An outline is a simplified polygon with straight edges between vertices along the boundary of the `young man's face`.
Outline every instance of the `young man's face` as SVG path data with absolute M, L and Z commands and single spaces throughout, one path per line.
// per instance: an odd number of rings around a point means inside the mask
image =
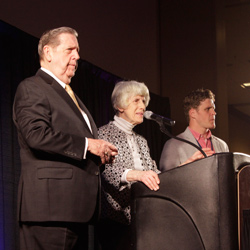
M 216 113 L 215 110 L 215 105 L 212 99 L 205 99 L 205 100 L 201 102 L 197 109 L 193 109 L 192 112 L 192 116 L 194 120 L 195 118 L 196 124 L 196 125 L 200 127 L 202 129 L 213 129 L 216 127 L 215 120 Z

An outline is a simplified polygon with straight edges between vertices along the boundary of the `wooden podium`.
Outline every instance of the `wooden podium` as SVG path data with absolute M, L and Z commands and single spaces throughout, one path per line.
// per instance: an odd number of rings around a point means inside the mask
M 142 183 L 136 183 L 132 185 L 132 201 L 131 205 L 132 213 L 132 221 L 131 225 L 132 237 L 131 241 L 133 249 L 140 250 L 155 249 L 162 250 L 239 250 L 238 231 L 238 211 L 237 188 L 237 172 L 249 163 L 250 166 L 250 156 L 230 153 L 220 153 L 212 156 L 168 171 L 160 174 L 160 189 L 156 192 L 150 190 Z

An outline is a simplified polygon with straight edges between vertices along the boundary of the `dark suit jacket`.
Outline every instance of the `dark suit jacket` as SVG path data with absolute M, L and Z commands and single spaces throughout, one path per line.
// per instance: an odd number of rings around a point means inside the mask
M 85 137 L 92 138 L 97 138 L 97 128 L 90 114 L 78 97 L 76 97 L 82 110 L 88 115 L 92 127 L 93 135 L 90 131 L 82 115 L 68 94 L 59 83 L 42 70 L 39 70 L 36 75 L 21 82 L 17 90 L 14 102 L 13 111 L 13 116 L 14 122 L 17 128 L 20 147 L 21 163 L 22 165 L 19 186 L 18 201 L 19 221 L 53 221 L 76 222 L 88 222 L 93 215 L 96 207 L 96 203 L 98 199 L 99 177 L 98 157 L 88 153 L 86 160 L 82 160 L 85 146 Z

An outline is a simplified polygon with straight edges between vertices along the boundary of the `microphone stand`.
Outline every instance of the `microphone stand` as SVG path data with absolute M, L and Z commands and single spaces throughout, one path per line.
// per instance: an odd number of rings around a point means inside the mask
M 191 145 L 198 149 L 203 155 L 206 159 L 207 157 L 206 153 L 200 148 L 200 147 L 193 143 L 189 141 L 182 138 L 180 138 L 171 134 L 164 125 L 164 123 L 162 122 L 156 122 L 159 124 L 161 132 L 162 132 L 168 136 L 172 138 L 176 139 L 180 141 L 182 141 Z

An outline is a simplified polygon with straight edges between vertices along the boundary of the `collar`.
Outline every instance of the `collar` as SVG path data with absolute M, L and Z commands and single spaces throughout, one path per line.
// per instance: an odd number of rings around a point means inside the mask
M 208 129 L 208 131 L 204 134 L 206 135 L 201 135 L 201 134 L 195 131 L 189 127 L 188 127 L 190 131 L 198 142 L 200 139 L 210 139 L 212 135 L 211 131 Z
M 45 68 L 41 67 L 41 71 L 42 70 L 52 77 L 53 78 L 65 89 L 66 84 L 57 78 L 52 72 Z
M 135 126 L 124 119 L 115 115 L 114 118 L 114 124 L 123 131 L 128 134 L 132 135 L 132 130 Z

